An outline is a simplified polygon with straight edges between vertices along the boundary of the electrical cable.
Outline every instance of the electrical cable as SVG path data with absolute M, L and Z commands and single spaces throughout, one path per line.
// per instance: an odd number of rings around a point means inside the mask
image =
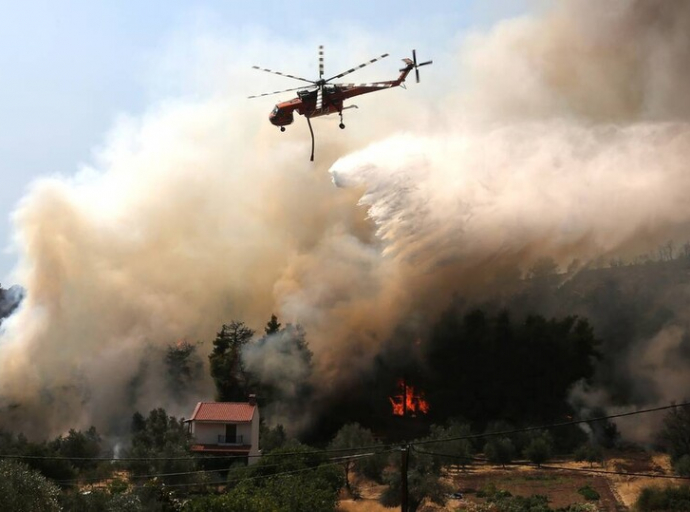
M 505 436 L 520 433 L 557 428 L 601 421 L 632 416 L 642 414 L 649 413 L 690 406 L 690 402 L 680 402 L 682 403 L 673 404 L 623 413 L 580 420 L 574 420 L 538 426 L 526 427 L 505 431 L 468 435 L 437 439 L 430 439 L 410 442 L 409 445 L 421 445 L 461 440 L 467 440 L 498 436 Z
M 601 474 L 605 474 L 651 478 L 682 480 L 690 480 L 690 477 L 686 476 L 665 475 L 659 474 L 648 473 L 628 472 L 607 470 L 590 468 L 571 468 L 559 466 L 545 465 L 541 464 L 541 468 L 543 469 L 590 473 Z
M 39 455 L 0 454 L 0 459 L 6 458 L 8 459 L 49 460 L 82 461 L 109 461 L 113 462 L 122 461 L 128 462 L 133 461 L 157 461 L 180 460 L 215 460 L 240 459 L 270 457 L 301 456 L 308 456 L 316 454 L 342 453 L 366 450 L 371 450 L 385 448 L 390 445 L 373 445 L 350 448 L 319 450 L 312 452 L 292 452 L 274 453 L 251 455 L 193 455 L 169 457 L 68 457 L 56 455 L 45 456 Z
M 651 473 L 628 472 L 589 468 L 573 468 L 561 466 L 546 465 L 542 464 L 538 469 L 558 470 L 567 471 L 589 473 L 642 477 L 681 480 L 690 480 L 690 477 L 685 476 L 666 475 Z M 472 461 L 475 462 L 487 462 L 484 458 L 469 457 L 457 455 L 431 452 L 417 450 L 413 445 L 412 450 L 418 453 L 433 456 Z M 505 465 L 516 466 L 533 466 L 533 464 L 522 463 L 518 462 L 512 462 Z
M 258 475 L 233 479 L 229 479 L 225 482 L 221 483 L 193 483 L 171 484 L 163 484 L 164 488 L 177 487 L 185 487 L 209 485 L 224 485 L 229 482 L 240 482 L 248 480 L 258 480 L 266 478 L 289 476 L 302 472 L 313 471 L 319 468 L 335 466 L 339 465 L 343 462 L 333 462 L 331 463 L 321 464 L 317 466 L 297 469 L 265 475 Z M 140 488 L 145 486 L 137 486 Z
M 236 468 L 228 467 L 226 468 L 188 471 L 169 473 L 157 473 L 141 475 L 127 475 L 127 479 L 138 479 L 177 476 L 181 476 L 197 474 L 212 473 L 228 471 Z M 392 452 L 394 450 L 384 450 L 386 451 L 376 452 L 331 458 L 325 461 L 335 464 L 340 464 L 347 461 L 359 459 Z M 55 480 L 55 483 L 61 485 L 70 485 L 74 484 L 81 485 L 87 485 L 102 482 L 104 479 L 92 479 L 87 481 L 78 479 L 71 479 L 69 480 Z M 269 465 L 261 465 L 261 469 L 280 467 L 280 464 L 271 464 Z M 313 469 L 324 464 L 320 464 L 310 468 Z

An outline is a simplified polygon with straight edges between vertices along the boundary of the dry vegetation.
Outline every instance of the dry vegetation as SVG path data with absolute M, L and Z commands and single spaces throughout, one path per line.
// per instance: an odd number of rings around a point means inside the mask
M 540 470 L 532 466 L 512 465 L 505 469 L 487 464 L 476 464 L 464 470 L 453 470 L 447 476 L 447 481 L 457 490 L 464 493 L 463 500 L 449 499 L 445 507 L 429 505 L 421 507 L 423 511 L 454 512 L 473 503 L 482 503 L 486 500 L 477 496 L 477 491 L 491 484 L 514 495 L 528 496 L 536 494 L 547 495 L 551 508 L 564 507 L 573 503 L 587 501 L 577 492 L 580 488 L 588 485 L 599 493 L 600 498 L 596 503 L 602 512 L 616 512 L 632 508 L 642 488 L 654 485 L 660 487 L 677 484 L 677 481 L 644 477 L 589 473 L 585 471 L 591 466 L 587 463 L 564 460 L 556 460 Z M 625 452 L 610 452 L 603 465 L 596 464 L 591 469 L 660 475 L 673 475 L 667 455 L 653 454 L 641 450 Z M 385 508 L 376 501 L 384 487 L 360 480 L 358 484 L 362 497 L 358 501 L 344 495 L 339 506 L 339 512 L 387 512 L 398 509 Z M 564 469 L 550 469 L 556 467 Z

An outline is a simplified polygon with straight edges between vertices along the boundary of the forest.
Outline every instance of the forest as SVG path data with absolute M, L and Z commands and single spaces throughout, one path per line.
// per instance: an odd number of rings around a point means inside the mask
M 560 272 L 552 261 L 543 259 L 498 296 L 471 301 L 458 295 L 424 331 L 423 341 L 412 336 L 401 326 L 395 339 L 383 344 L 371 367 L 334 396 L 320 397 L 313 375 L 314 358 L 307 333 L 300 325 L 282 324 L 274 314 L 258 332 L 238 318 L 220 326 L 207 355 L 200 352 L 201 343 L 174 341 L 156 355 L 165 371 L 168 393 L 183 397 L 206 377 L 213 381 L 216 401 L 244 401 L 250 393 L 256 394 L 262 411 L 260 462 L 248 467 L 229 457 L 204 458 L 190 453 L 192 440 L 182 419 L 171 416 L 164 408 L 132 412 L 124 433 L 73 429 L 53 439 L 28 439 L 22 432 L 5 429 L 0 434 L 0 473 L 4 475 L 3 500 L 18 510 L 278 510 L 335 510 L 344 488 L 352 497 L 359 493 L 353 475 L 363 475 L 389 489 L 379 498 L 386 506 L 400 506 L 401 486 L 400 446 L 407 446 L 408 510 L 415 511 L 423 502 L 446 503 L 451 491 L 441 477 L 449 467 L 469 466 L 481 459 L 502 467 L 521 459 L 538 466 L 559 455 L 598 464 L 609 449 L 630 445 L 613 420 L 606 419 L 607 407 L 585 406 L 572 396 L 575 388 L 606 391 L 612 405 L 649 406 L 660 399 L 654 380 L 645 380 L 626 359 L 633 349 L 681 318 L 677 290 L 686 284 L 690 258 L 682 252 L 674 257 Z M 676 475 L 690 475 L 690 407 L 668 408 L 661 426 L 647 445 L 669 453 Z M 252 350 L 269 348 L 292 362 L 290 374 L 269 374 L 251 360 Z M 21 303 L 21 291 L 0 289 L 0 310 L 5 318 Z M 286 410 L 296 416 L 305 404 L 314 404 L 311 421 L 305 428 L 295 429 Z M 642 511 L 647 501 L 655 506 L 671 498 L 649 491 L 640 496 Z M 553 510 L 525 502 L 517 501 L 514 510 Z M 690 351 L 676 352 L 677 364 L 686 363 Z M 35 502 L 25 503 L 28 486 Z M 687 500 L 681 489 L 673 500 Z M 405 400 L 402 414 L 394 409 Z

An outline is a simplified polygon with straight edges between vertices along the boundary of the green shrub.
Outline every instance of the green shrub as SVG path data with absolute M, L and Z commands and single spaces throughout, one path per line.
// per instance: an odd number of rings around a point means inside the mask
M 690 455 L 686 454 L 679 458 L 673 465 L 674 470 L 678 475 L 683 476 L 690 476 Z
M 497 489 L 494 483 L 489 483 L 481 489 L 476 493 L 477 497 L 484 498 L 490 501 L 494 501 L 502 499 L 511 497 L 512 495 L 509 491 Z
M 575 461 L 585 461 L 590 463 L 590 467 L 592 467 L 594 463 L 601 463 L 603 460 L 603 452 L 602 448 L 598 445 L 592 443 L 588 443 L 581 446 L 575 451 L 574 455 Z
M 496 487 L 494 483 L 489 483 L 477 491 L 476 495 L 480 498 L 485 498 L 493 496 L 496 492 Z
M 594 489 L 589 485 L 579 488 L 578 493 L 583 496 L 586 500 L 595 501 L 600 499 L 600 494 Z
M 655 487 L 647 487 L 642 490 L 636 504 L 636 509 L 641 512 L 685 512 L 690 511 L 690 487 L 684 486 L 670 487 L 663 489 Z
M 548 432 L 535 432 L 532 433 L 528 442 L 523 451 L 523 455 L 532 462 L 539 467 L 553 456 L 553 439 Z
M 572 504 L 564 508 L 552 509 L 548 503 L 548 498 L 542 495 L 533 495 L 528 497 L 518 496 L 504 498 L 492 503 L 472 505 L 472 508 L 459 508 L 457 512 L 468 510 L 475 512 L 578 512 L 600 512 L 596 505 L 589 503 L 580 503 Z
M 37 471 L 30 468 L 25 464 L 10 460 L 0 460 L 0 502 L 3 510 L 18 512 L 57 512 L 61 510 L 58 500 L 60 492 L 58 487 L 49 481 Z

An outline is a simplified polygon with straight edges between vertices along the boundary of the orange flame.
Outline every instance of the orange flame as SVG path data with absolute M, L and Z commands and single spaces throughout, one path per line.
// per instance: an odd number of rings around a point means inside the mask
M 409 415 L 414 416 L 418 413 L 427 414 L 429 410 L 429 403 L 425 400 L 423 391 L 416 392 L 413 386 L 407 385 L 403 379 L 399 379 L 398 384 L 399 394 L 389 397 L 392 407 L 394 415 L 399 416 Z

